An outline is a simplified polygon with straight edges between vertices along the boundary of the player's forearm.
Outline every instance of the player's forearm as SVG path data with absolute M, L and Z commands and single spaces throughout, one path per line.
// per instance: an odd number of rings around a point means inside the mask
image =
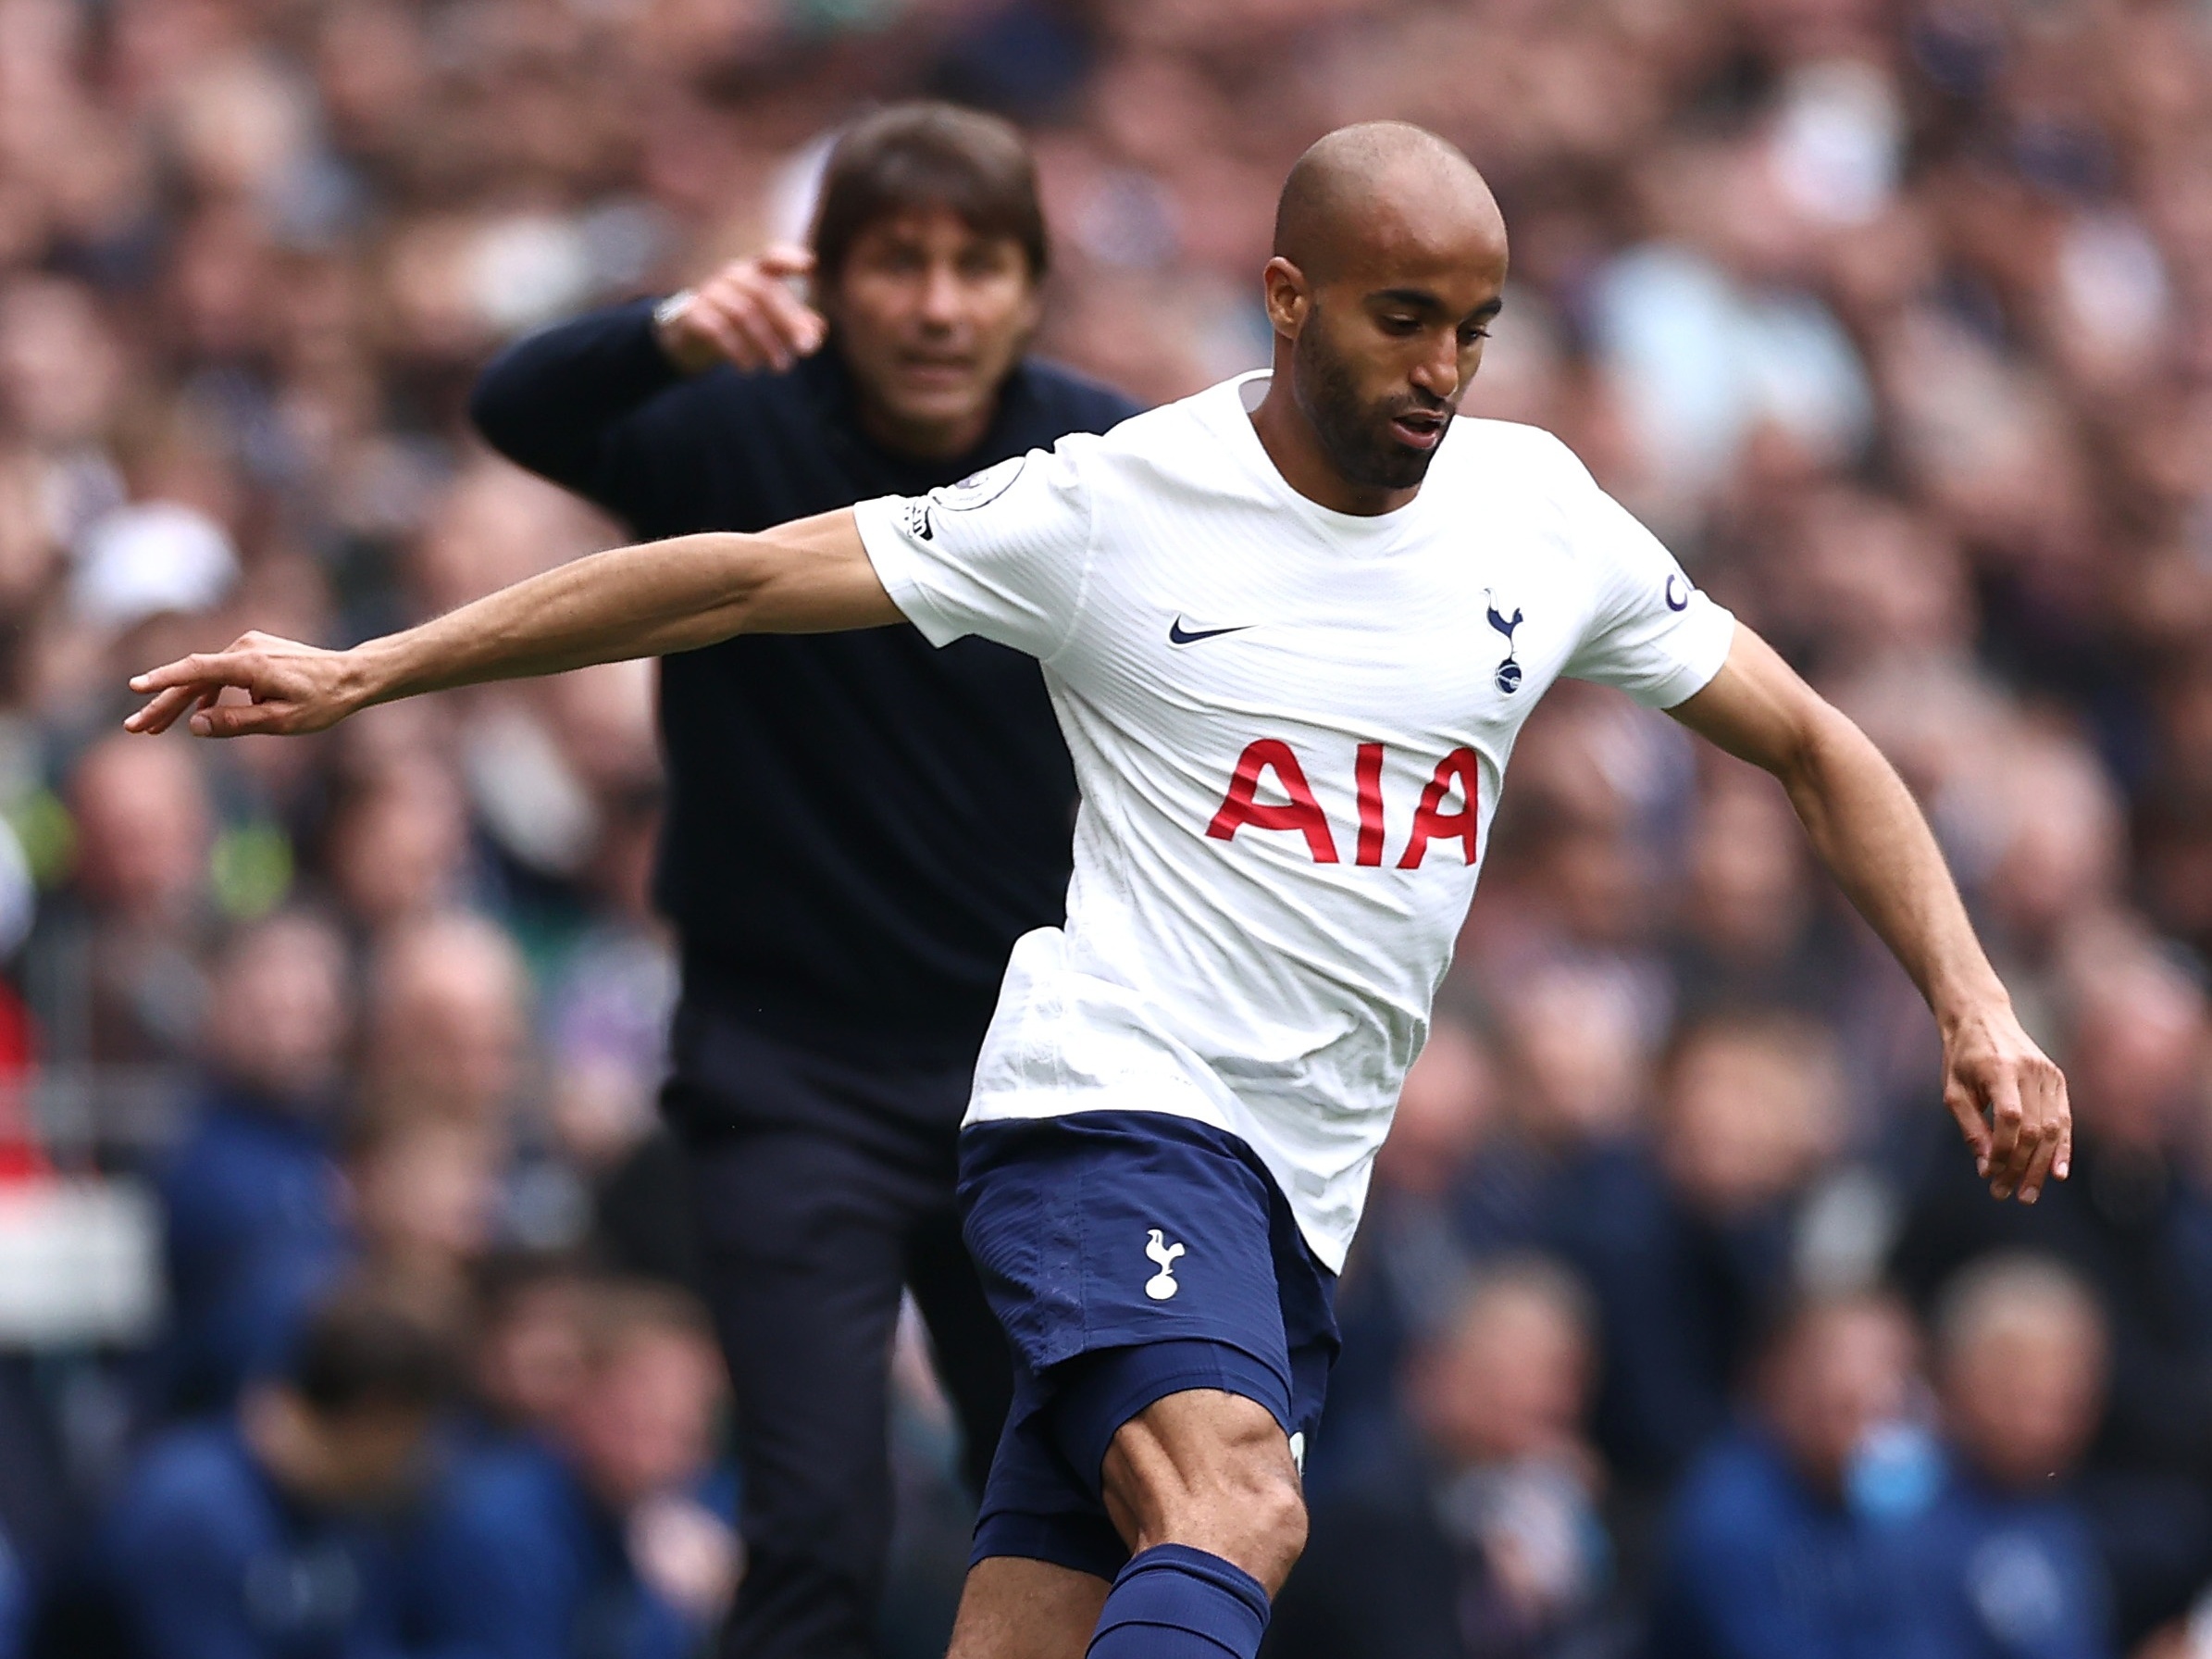
M 417 627 L 366 643 L 350 653 L 350 700 L 355 707 L 468 684 L 553 673 L 600 663 L 698 648 L 740 632 L 764 571 L 757 537 L 715 532 L 624 547 L 590 555 L 486 596 Z
M 1826 708 L 1806 733 L 1789 765 L 1777 771 L 1813 845 L 1852 902 L 1912 977 L 1941 1023 L 1948 1024 L 2007 997 L 1977 939 L 1938 844 L 1922 813 L 1896 772 L 1866 736 L 1842 714 Z

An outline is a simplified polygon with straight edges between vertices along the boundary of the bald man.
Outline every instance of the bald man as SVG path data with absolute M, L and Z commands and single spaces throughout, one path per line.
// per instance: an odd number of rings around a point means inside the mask
M 965 1235 L 1018 1359 L 1017 1400 L 987 1487 L 952 1651 L 957 1659 L 1249 1657 L 1306 1533 L 1299 1470 L 1336 1345 L 1331 1297 L 1379 1146 L 1467 907 L 1513 736 L 1560 674 L 1613 683 L 1783 780 L 1821 854 L 1928 996 L 1945 1035 L 1945 1094 L 1995 1195 L 2031 1202 L 2069 1156 L 2064 1081 L 2014 1020 L 1919 811 L 1870 742 L 1694 584 L 1555 438 L 1523 426 L 1454 418 L 1501 302 L 1508 246 L 1497 206 L 1465 156 L 1420 129 L 1383 123 L 1332 133 L 1296 166 L 1263 280 L 1274 365 L 1093 437 L 1074 437 L 920 498 L 886 498 L 757 535 L 699 535 L 584 558 L 409 631 L 334 654 L 258 635 L 139 677 L 141 731 L 188 718 L 204 734 L 318 730 L 367 704 L 461 684 L 702 645 L 745 630 L 801 632 L 913 622 L 937 642 L 979 633 L 1039 659 L 1083 791 L 1067 922 L 1015 944 L 960 1143 Z

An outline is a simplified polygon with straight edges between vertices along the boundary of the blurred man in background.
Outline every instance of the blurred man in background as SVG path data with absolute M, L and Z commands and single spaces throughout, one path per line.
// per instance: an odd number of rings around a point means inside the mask
M 654 1285 L 618 1283 L 591 1287 L 578 1307 L 579 1367 L 549 1409 L 544 1439 L 523 1436 L 464 1455 L 449 1479 L 414 1567 L 416 1613 L 439 1640 L 483 1659 L 537 1659 L 571 1654 L 601 1659 L 691 1659 L 727 1606 L 741 1561 L 727 1516 L 715 1512 L 708 1488 L 716 1414 L 723 1397 L 719 1363 L 703 1316 L 680 1294 Z
M 1419 1346 L 1406 1388 L 1416 1443 L 1399 1462 L 1313 1505 L 1311 1541 L 1278 1603 L 1266 1654 L 1274 1659 L 1515 1659 L 1619 1653 L 1622 1641 L 1606 1618 L 1612 1562 L 1599 1511 L 1603 1469 L 1585 1435 L 1596 1334 L 1586 1294 L 1569 1272 L 1542 1257 L 1518 1256 L 1489 1263 L 1445 1328 Z
M 248 1391 L 233 1417 L 174 1430 L 149 1445 L 118 1498 L 100 1553 L 108 1594 L 138 1659 L 297 1659 L 417 1653 L 404 1632 L 402 1560 L 409 1540 L 395 1516 L 429 1477 L 426 1458 L 432 1424 L 453 1381 L 451 1357 L 442 1342 L 411 1316 L 369 1292 L 345 1291 L 312 1316 L 282 1374 Z
M 174 1323 L 163 1368 L 167 1407 L 183 1416 L 229 1409 L 242 1380 L 282 1359 L 310 1301 L 338 1269 L 344 1252 L 344 1201 L 333 1141 L 340 1065 L 348 1037 L 350 985 L 342 942 L 328 924 L 307 913 L 291 911 L 242 929 L 217 961 L 207 1041 L 207 1083 L 195 1129 L 160 1171 Z
M 917 1299 L 965 1433 L 967 1469 L 978 1489 L 1011 1394 L 1010 1362 L 962 1245 L 952 1202 L 953 1138 L 1008 950 L 1021 933 L 1060 919 L 1069 867 L 1074 780 L 1035 665 L 982 640 L 940 652 L 905 627 L 839 636 L 738 640 L 665 661 L 659 705 L 671 783 L 656 894 L 678 930 L 685 976 L 665 1106 L 691 1151 L 715 1316 L 738 1391 L 749 1568 L 727 1642 L 730 1655 L 828 1658 L 866 1653 L 889 1533 L 886 1368 L 902 1286 Z M 1023 355 L 1038 319 L 1047 242 L 1030 157 L 1013 128 L 947 106 L 882 110 L 845 133 L 827 164 L 810 256 L 786 248 L 727 267 L 697 291 L 594 315 L 526 339 L 486 370 L 472 405 L 479 429 L 506 455 L 591 499 L 643 537 L 765 527 L 887 493 L 920 494 L 1075 430 L 1102 431 L 1135 410 L 1125 399 Z M 785 281 L 811 272 L 819 313 L 800 303 Z
M 1676 1499 L 1653 1613 L 1651 1653 L 1657 1659 L 1936 1659 L 1952 1652 L 1930 1613 L 1938 1587 L 1918 1562 L 1919 1522 L 1937 1495 L 1942 1471 L 1932 1439 L 1910 1421 L 1918 1384 L 1917 1335 L 1904 1308 L 1882 1297 L 1855 1296 L 1810 1301 L 1783 1321 L 1761 1366 L 1755 1420 L 1713 1447 L 1686 1476 Z
M 198 1044 L 194 1032 L 207 1013 L 208 989 L 201 963 L 215 920 L 206 888 L 210 810 L 205 780 L 190 756 L 169 750 L 132 754 L 104 741 L 84 753 L 68 782 L 76 838 L 75 868 L 68 896 L 43 911 L 31 948 L 43 969 L 29 985 L 32 1007 L 55 1053 L 102 1064 L 140 1066 L 190 1059 Z
M 1935 1609 L 1956 1654 L 1981 1659 L 2104 1659 L 2115 1653 L 2108 1583 L 2073 1480 L 2102 1414 L 2108 1337 L 2101 1306 L 2081 1277 L 2047 1258 L 2015 1254 L 1988 1257 L 1965 1269 L 1944 1290 L 1933 1328 L 1937 1377 L 1955 1463 L 1943 1502 L 1930 1515 L 1928 1550 L 1949 1603 Z
M 2069 1016 L 2066 1049 L 2081 1103 L 2081 1167 L 2026 1227 L 1961 1203 L 1960 1188 L 1932 1161 L 1925 1168 L 1894 1254 L 1893 1273 L 1910 1296 L 1932 1309 L 1944 1284 L 1992 1251 L 2032 1250 L 2057 1258 L 2093 1288 L 2104 1309 L 2110 1369 L 2083 1485 L 2114 1578 L 2122 1632 L 2133 1636 L 2180 1615 L 2212 1567 L 2212 1512 L 2205 1489 L 2212 1469 L 2212 1191 L 2204 1176 L 2206 1068 L 2212 1041 L 2205 993 L 2190 976 L 2133 940 L 2077 942 L 2066 989 Z

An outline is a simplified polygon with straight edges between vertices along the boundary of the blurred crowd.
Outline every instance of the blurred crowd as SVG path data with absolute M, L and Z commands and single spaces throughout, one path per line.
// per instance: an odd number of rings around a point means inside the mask
M 652 1106 L 676 973 L 645 893 L 659 797 L 650 669 L 637 664 L 374 710 L 323 738 L 211 744 L 119 736 L 127 673 L 251 627 L 341 644 L 422 617 L 614 539 L 610 526 L 483 451 L 463 418 L 470 378 L 503 339 L 597 301 L 672 288 L 803 224 L 826 133 L 869 102 L 929 91 L 1007 111 L 1034 132 L 1056 246 L 1042 349 L 1151 401 L 1265 360 L 1257 284 L 1281 174 L 1309 140 L 1343 120 L 1400 116 L 1460 142 L 1492 178 L 1514 233 L 1514 279 L 1469 412 L 1546 425 L 1889 752 L 1932 814 L 2015 1001 L 2069 1076 L 2080 1129 L 2074 1177 L 2031 1210 L 1986 1200 L 1932 1091 L 1939 1040 L 1916 994 L 1821 877 L 1780 791 L 1612 695 L 1563 684 L 1529 726 L 1435 1035 L 1411 1078 L 1340 1299 L 1348 1345 L 1310 1471 L 1314 1541 L 1275 1622 L 1284 1655 L 2106 1655 L 2211 1654 L 2212 1319 L 2212 15 L 2174 0 L 0 0 L 0 1233 L 41 1227 L 38 1192 L 138 1181 L 162 1201 L 136 1268 L 163 1286 L 155 1321 L 0 1347 L 0 1653 L 652 1656 L 695 1652 L 738 1575 L 718 1360 L 687 1290 L 694 1251 Z M 930 1653 L 964 1553 L 943 1410 L 910 1337 L 900 1408 L 907 1562 L 886 1641 Z

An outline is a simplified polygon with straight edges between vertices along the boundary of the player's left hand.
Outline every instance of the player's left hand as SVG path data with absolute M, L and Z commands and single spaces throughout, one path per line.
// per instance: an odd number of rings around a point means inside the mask
M 2017 1195 L 2022 1204 L 2035 1204 L 2047 1179 L 2067 1179 L 2070 1167 L 2072 1124 L 2065 1078 L 2024 1031 L 2007 1003 L 1972 1010 L 1945 1027 L 1945 1102 L 1960 1129 L 1995 1198 L 2002 1200 Z
M 295 734 L 325 730 L 365 702 L 354 653 L 331 651 L 257 632 L 247 632 L 224 652 L 194 654 L 132 678 L 129 685 L 150 700 L 123 722 L 129 731 L 148 734 L 163 732 L 183 716 L 196 736 L 229 737 L 259 733 Z M 243 698 L 226 698 L 225 692 L 243 692 Z

